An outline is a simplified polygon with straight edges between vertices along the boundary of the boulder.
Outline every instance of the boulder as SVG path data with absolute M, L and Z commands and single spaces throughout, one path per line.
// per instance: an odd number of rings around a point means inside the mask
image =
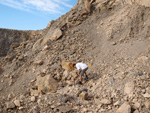
M 131 107 L 128 102 L 124 102 L 118 109 L 116 112 L 117 113 L 131 113 Z
M 74 70 L 73 64 L 75 63 L 71 62 L 62 62 L 61 65 L 63 69 L 70 71 Z
M 44 38 L 42 39 L 41 44 L 41 45 L 45 45 L 49 40 L 55 41 L 59 39 L 62 35 L 63 34 L 61 30 L 59 29 L 61 28 L 57 28 L 55 29 L 50 29 Z
M 36 85 L 38 88 L 38 90 L 39 92 L 48 94 L 49 93 L 53 93 L 57 91 L 58 85 L 57 81 L 50 75 L 47 75 L 43 77 L 38 76 L 37 78 Z
M 52 40 L 56 40 L 62 36 L 62 31 L 58 28 L 56 29 L 55 29 L 51 37 L 49 38 Z

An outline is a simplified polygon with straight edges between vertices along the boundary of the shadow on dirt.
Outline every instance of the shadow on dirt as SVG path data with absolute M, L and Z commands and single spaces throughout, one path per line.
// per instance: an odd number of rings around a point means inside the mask
M 88 77 L 90 81 L 91 79 L 95 80 L 97 80 L 102 76 L 96 73 L 88 73 Z

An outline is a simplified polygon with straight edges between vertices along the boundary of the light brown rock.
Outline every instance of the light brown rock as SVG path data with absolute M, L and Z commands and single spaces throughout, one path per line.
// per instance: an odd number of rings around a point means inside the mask
M 146 98 L 150 98 L 150 94 L 148 93 L 146 93 L 142 95 Z
M 75 63 L 71 62 L 62 62 L 61 65 L 63 69 L 70 71 L 74 70 L 73 64 Z
M 57 91 L 58 85 L 57 81 L 50 75 L 47 75 L 43 77 L 38 76 L 37 79 L 36 84 L 38 87 L 38 91 L 42 93 L 48 93 L 46 94 L 51 93 L 53 93 Z
M 128 102 L 124 102 L 118 109 L 116 112 L 117 113 L 131 113 L 131 107 Z
M 146 108 L 149 109 L 150 109 L 150 102 L 148 101 L 147 101 L 144 103 Z
M 21 100 L 14 100 L 14 104 L 19 107 L 21 106 L 20 101 Z
M 49 38 L 52 40 L 56 40 L 61 37 L 59 36 L 62 36 L 62 31 L 58 28 L 56 29 L 55 29 L 51 37 Z
M 141 104 L 139 102 L 135 102 L 133 105 L 133 108 L 137 109 L 140 108 Z
M 31 90 L 30 94 L 31 92 L 31 96 L 38 96 L 39 95 L 39 91 L 37 90 Z
M 10 99 L 14 98 L 15 94 L 13 93 L 9 93 L 8 98 L 9 99 Z
M 63 75 L 62 80 L 66 80 L 67 79 L 69 75 L 69 71 L 67 70 L 66 69 L 63 73 Z
M 68 80 L 65 82 L 70 86 L 74 85 L 72 84 L 74 83 Z
M 112 105 L 117 106 L 120 104 L 120 101 L 117 101 Z
M 109 99 L 102 99 L 100 102 L 103 104 L 107 105 L 111 104 L 111 100 Z
M 129 82 L 125 84 L 124 93 L 126 94 L 130 97 L 134 96 L 133 95 L 134 87 L 134 82 Z
M 35 102 L 35 96 L 32 96 L 31 99 L 32 102 Z
M 140 113 L 138 112 L 140 111 L 136 110 L 132 113 Z
M 58 106 L 57 108 L 60 112 L 67 113 L 65 112 L 70 112 L 72 108 L 70 105 L 66 105 L 64 106 L 63 104 L 62 106 Z

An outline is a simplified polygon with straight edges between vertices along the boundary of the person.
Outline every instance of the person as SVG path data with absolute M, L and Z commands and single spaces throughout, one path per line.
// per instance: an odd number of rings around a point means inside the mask
M 85 73 L 85 80 L 88 80 L 88 77 L 86 72 L 88 68 L 88 67 L 85 63 L 79 62 L 80 63 L 73 64 L 73 67 L 77 69 L 79 71 L 78 76 L 80 76 L 80 79 L 79 84 L 82 84 L 82 79 L 84 78 L 82 78 L 84 75 Z

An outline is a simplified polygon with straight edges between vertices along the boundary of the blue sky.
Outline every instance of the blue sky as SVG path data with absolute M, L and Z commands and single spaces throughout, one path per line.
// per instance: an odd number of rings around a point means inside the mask
M 77 0 L 0 0 L 0 28 L 14 29 L 21 30 L 38 30 L 46 28 L 47 24 L 52 20 L 56 20 L 58 18 L 62 15 L 68 12 L 77 2 Z

